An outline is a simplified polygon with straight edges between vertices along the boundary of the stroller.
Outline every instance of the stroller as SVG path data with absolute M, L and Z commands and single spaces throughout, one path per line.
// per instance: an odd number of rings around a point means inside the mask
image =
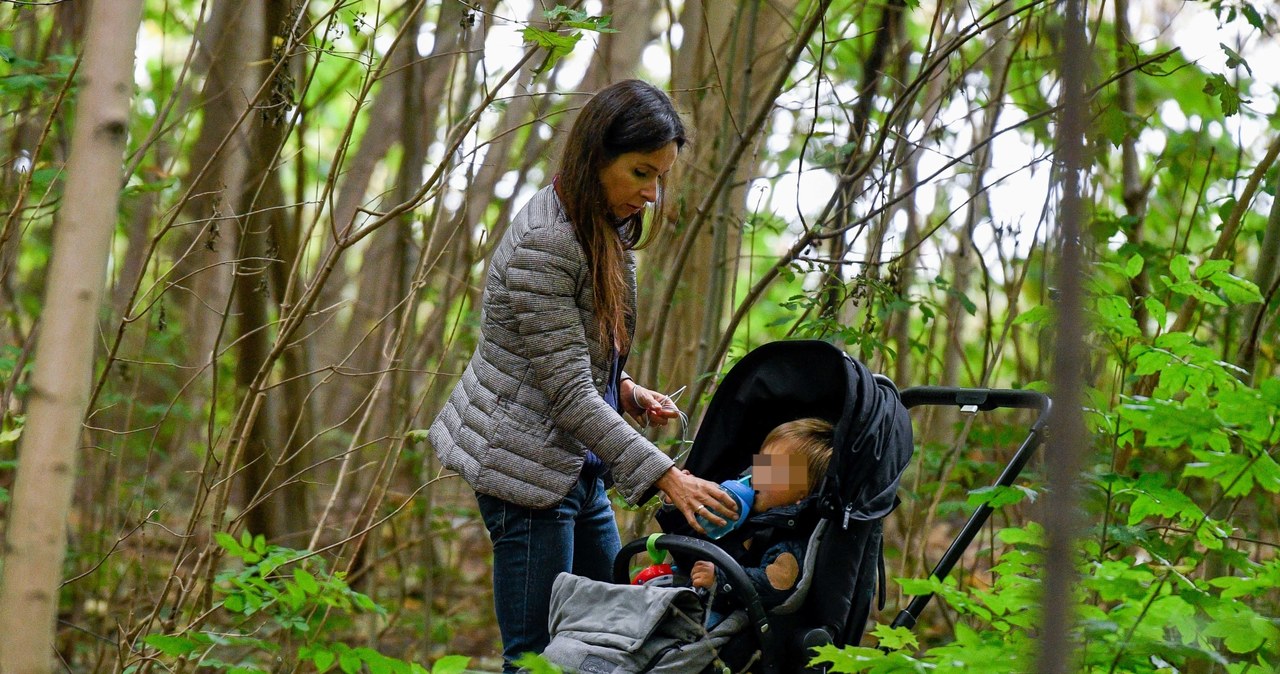
M 825 478 L 792 524 L 811 531 L 801 577 L 791 597 L 767 612 L 739 562 L 729 553 L 749 529 L 712 542 L 696 536 L 678 511 L 659 512 L 657 520 L 665 533 L 627 543 L 614 561 L 614 587 L 562 574 L 552 595 L 551 643 L 544 655 L 567 671 L 596 672 L 754 671 L 769 674 L 820 672 L 807 667 L 812 648 L 823 645 L 858 645 L 878 592 L 883 607 L 885 580 L 882 549 L 882 521 L 898 504 L 896 488 L 914 450 L 908 408 L 920 405 L 954 405 L 969 413 L 1004 408 L 1034 408 L 1041 412 L 1023 443 L 995 484 L 1010 487 L 1042 440 L 1050 403 L 1045 395 L 1029 391 L 919 387 L 899 391 L 887 377 L 875 374 L 833 345 L 818 341 L 779 341 L 754 349 L 729 371 L 714 394 L 684 467 L 695 475 L 718 483 L 744 474 L 767 433 L 779 424 L 802 417 L 820 417 L 832 423 L 834 452 Z M 689 569 L 696 560 L 712 561 L 723 575 L 716 591 L 741 608 L 709 632 L 701 628 L 701 605 L 691 589 L 627 586 L 631 559 L 648 548 L 650 555 L 669 550 L 678 568 Z M 585 617 L 611 601 L 627 605 L 654 621 L 623 640 L 616 634 L 592 635 L 614 620 L 612 615 L 594 623 Z M 992 513 L 984 504 L 970 518 L 931 574 L 944 579 Z M 892 624 L 910 628 L 932 597 L 915 597 Z M 610 650 L 627 653 L 620 659 L 611 659 Z

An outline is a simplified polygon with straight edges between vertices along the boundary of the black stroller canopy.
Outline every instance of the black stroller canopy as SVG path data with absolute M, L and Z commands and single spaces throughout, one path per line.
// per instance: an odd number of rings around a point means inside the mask
M 877 378 L 862 364 L 827 342 L 809 340 L 771 342 L 748 353 L 724 378 L 713 397 L 684 467 L 696 475 L 716 482 L 737 477 L 747 469 L 769 431 L 781 423 L 805 417 L 819 417 L 833 423 L 835 450 L 819 500 L 824 516 L 840 515 L 843 521 L 878 519 L 894 509 L 897 484 L 913 452 L 911 423 L 893 385 L 886 378 Z

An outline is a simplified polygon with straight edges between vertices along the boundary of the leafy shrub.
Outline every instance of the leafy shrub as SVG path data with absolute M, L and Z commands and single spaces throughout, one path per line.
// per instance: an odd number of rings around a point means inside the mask
M 1272 547 L 1239 534 L 1251 513 L 1266 512 L 1280 491 L 1280 379 L 1268 379 L 1254 387 L 1242 380 L 1245 373 L 1187 332 L 1169 332 L 1145 338 L 1134 320 L 1130 301 L 1095 282 L 1092 312 L 1096 342 L 1118 358 L 1126 388 L 1150 394 L 1090 392 L 1089 420 L 1095 441 L 1084 476 L 1091 527 L 1082 541 L 1077 566 L 1075 637 L 1079 671 L 1115 673 L 1158 673 L 1186 671 L 1271 672 L 1280 666 L 1280 618 L 1274 608 L 1280 592 L 1280 565 Z M 820 648 L 815 661 L 829 663 L 835 672 L 904 672 L 1031 671 L 1037 650 L 1044 533 L 1034 524 L 1001 530 L 989 587 L 959 587 L 953 579 L 898 580 L 908 594 L 936 593 L 959 617 L 952 642 L 923 649 L 910 632 L 881 625 L 871 632 L 881 647 Z M 1209 260 L 1193 271 L 1185 256 L 1175 256 L 1163 278 L 1166 304 L 1193 297 L 1207 305 L 1231 307 L 1260 301 L 1255 285 L 1226 271 L 1227 266 Z M 1099 265 L 1132 279 L 1144 265 L 1132 259 L 1126 265 Z M 974 495 L 996 506 L 1006 504 L 994 493 Z M 1149 298 L 1155 316 L 1164 316 L 1163 303 Z
M 187 629 L 175 634 L 150 634 L 142 640 L 162 661 L 191 663 L 201 668 L 226 671 L 230 674 L 254 674 L 275 671 L 278 660 L 311 664 L 318 673 L 336 669 L 346 674 L 368 671 L 374 674 L 461 674 L 470 660 L 460 656 L 448 656 L 438 661 L 432 669 L 386 656 L 371 648 L 357 647 L 326 639 L 326 632 L 349 616 L 361 614 L 385 615 L 385 610 L 371 598 L 350 588 L 341 572 L 327 573 L 321 558 L 299 550 L 267 545 L 263 537 L 245 533 L 238 539 L 224 532 L 216 535 L 218 546 L 243 563 L 241 568 L 227 570 L 217 575 L 215 591 L 223 598 L 212 615 L 208 616 L 203 629 Z M 137 664 L 125 671 L 136 671 Z

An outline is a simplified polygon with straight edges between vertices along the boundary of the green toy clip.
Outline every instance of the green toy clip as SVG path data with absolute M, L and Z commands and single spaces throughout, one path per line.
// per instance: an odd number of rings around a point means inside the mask
M 646 547 L 651 560 L 653 564 L 662 564 L 667 555 L 665 551 L 658 551 L 656 547 L 657 539 L 664 534 L 658 533 L 654 533 L 648 536 L 646 543 Z

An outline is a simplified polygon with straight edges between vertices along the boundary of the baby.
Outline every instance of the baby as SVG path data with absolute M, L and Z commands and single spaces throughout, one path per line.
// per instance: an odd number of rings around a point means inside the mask
M 779 425 L 768 434 L 753 461 L 752 486 L 757 492 L 749 516 L 754 525 L 764 525 L 767 535 L 757 535 L 742 542 L 745 553 L 739 559 L 766 609 L 778 606 L 790 596 L 799 580 L 809 533 L 795 528 L 794 524 L 799 506 L 823 480 L 832 454 L 833 426 L 826 421 L 814 418 L 804 418 Z M 690 575 L 693 586 L 710 589 L 717 584 L 715 565 L 700 560 L 693 565 Z M 759 546 L 754 546 L 757 537 L 768 538 Z M 709 627 L 720 621 L 716 614 L 709 622 Z

